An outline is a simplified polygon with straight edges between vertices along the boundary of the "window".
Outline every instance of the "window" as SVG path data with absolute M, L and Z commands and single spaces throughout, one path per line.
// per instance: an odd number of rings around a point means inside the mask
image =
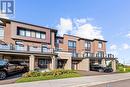
M 104 57 L 104 52 L 100 51 L 99 50 L 96 56 L 97 57 L 101 58 Z
M 90 49 L 91 47 L 91 42 L 89 41 L 85 41 L 85 48 Z
M 43 33 L 41 33 L 41 39 L 45 39 L 45 34 Z
M 32 37 L 36 37 L 36 32 L 35 31 L 31 31 L 31 35 Z
M 68 47 L 71 48 L 76 48 L 76 41 L 70 41 L 69 39 L 68 43 Z
M 19 31 L 19 35 L 24 36 L 25 36 L 25 30 L 21 29 Z
M 49 65 L 51 61 L 48 59 L 39 59 L 38 64 L 39 67 L 45 69 L 49 68 Z
M 102 42 L 100 40 L 98 43 L 98 48 L 102 48 Z
M 26 36 L 30 37 L 31 36 L 31 32 L 28 30 L 26 30 Z
M 5 61 L 1 60 L 0 63 L 1 66 L 6 65 L 8 63 Z
M 44 32 L 36 31 L 22 28 L 19 28 L 18 26 L 17 31 L 17 35 L 24 36 L 37 38 L 44 39 L 46 38 L 46 33 Z
M 73 41 L 69 40 L 68 43 L 68 51 L 72 53 L 72 57 L 76 57 L 76 41 Z
M 4 37 L 4 30 L 3 26 L 0 26 L 0 39 L 3 39 Z
M 36 32 L 36 38 L 40 38 L 40 32 Z

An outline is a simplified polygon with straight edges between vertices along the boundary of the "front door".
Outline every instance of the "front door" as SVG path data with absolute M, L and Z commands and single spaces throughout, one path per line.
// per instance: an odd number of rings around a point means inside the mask
M 58 64 L 57 68 L 64 69 L 65 63 L 66 65 L 67 60 L 61 60 L 63 59 L 59 60 L 58 59 Z

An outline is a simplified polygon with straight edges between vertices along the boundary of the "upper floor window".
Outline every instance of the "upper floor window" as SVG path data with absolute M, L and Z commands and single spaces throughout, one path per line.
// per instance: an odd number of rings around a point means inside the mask
M 99 41 L 98 44 L 98 48 L 102 48 L 102 41 Z
M 31 32 L 28 30 L 26 30 L 26 36 L 30 37 L 31 36 Z
M 25 30 L 21 29 L 17 32 L 20 34 L 17 35 L 25 36 Z
M 20 28 L 18 27 L 17 31 L 17 35 L 29 37 L 40 38 L 41 39 L 45 39 L 46 37 L 46 33 L 44 32 L 37 31 L 26 29 Z
M 89 41 L 85 41 L 85 48 L 91 48 L 91 42 Z
M 45 39 L 45 34 L 43 33 L 39 34 L 42 35 L 40 37 L 41 39 Z
M 40 38 L 40 32 L 36 32 L 36 38 Z
M 3 39 L 4 37 L 4 27 L 2 26 L 0 26 L 0 39 Z
M 31 34 L 32 37 L 36 37 L 36 32 L 34 31 L 32 31 Z
M 70 41 L 69 39 L 68 43 L 68 47 L 71 48 L 76 48 L 76 41 Z

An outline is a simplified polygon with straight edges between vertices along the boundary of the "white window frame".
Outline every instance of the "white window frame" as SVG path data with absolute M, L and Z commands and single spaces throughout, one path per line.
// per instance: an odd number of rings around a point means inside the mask
M 98 48 L 100 48 L 101 50 L 102 46 L 102 42 L 100 40 L 98 43 Z
M 0 26 L 0 39 L 3 39 L 4 37 L 4 27 L 2 26 Z
M 31 36 L 31 31 L 30 30 L 26 30 L 26 36 L 29 37 Z
M 36 38 L 41 38 L 41 36 L 40 32 L 36 32 Z
M 46 34 L 45 33 L 41 33 L 41 35 L 40 33 L 41 39 L 45 39 L 46 38 Z
M 19 35 L 21 36 L 25 36 L 25 30 L 21 29 L 19 31 Z

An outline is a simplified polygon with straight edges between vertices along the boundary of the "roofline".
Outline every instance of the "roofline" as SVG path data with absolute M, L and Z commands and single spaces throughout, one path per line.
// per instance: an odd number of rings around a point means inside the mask
M 1 22 L 2 20 L 9 23 L 12 21 L 13 22 L 20 23 L 33 26 L 43 28 L 48 29 L 57 33 L 57 30 L 55 29 L 42 26 L 29 23 L 27 23 L 23 22 L 10 19 L 0 18 Z
M 61 36 L 56 36 L 56 38 L 63 38 L 61 39 L 65 38 Z
M 65 35 L 74 37 L 78 38 L 82 38 L 81 37 L 73 35 L 65 34 L 63 36 Z
M 96 40 L 100 41 L 107 42 L 106 40 L 97 39 L 93 39 L 93 41 Z
M 97 38 L 93 39 L 81 38 L 82 37 L 72 35 L 64 34 L 65 35 L 74 37 L 79 38 L 80 41 L 80 39 L 92 41 L 98 40 L 99 41 L 108 42 L 106 40 L 96 39 Z
M 12 21 L 13 22 L 20 23 L 33 26 L 43 28 L 48 29 L 56 33 L 58 32 L 58 30 L 51 28 L 46 27 L 33 24 L 29 23 L 27 23 L 19 21 L 9 19 L 1 18 L 0 19 L 0 20 L 6 22 L 10 23 Z M 90 40 L 92 39 L 82 38 L 78 36 L 66 34 L 62 35 L 64 36 L 65 35 L 75 37 L 80 39 L 78 40 L 82 39 L 92 41 L 96 40 L 100 41 L 107 42 L 106 40 L 96 39 L 94 39 Z M 65 37 L 58 36 L 56 37 L 63 38 Z

